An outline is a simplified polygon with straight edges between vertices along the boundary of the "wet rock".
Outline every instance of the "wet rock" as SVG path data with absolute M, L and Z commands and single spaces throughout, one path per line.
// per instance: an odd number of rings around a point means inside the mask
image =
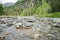
M 37 33 L 32 35 L 35 40 L 39 38 L 38 37 L 41 35 Z
M 22 23 L 18 23 L 15 25 L 16 29 L 19 29 L 23 27 L 23 24 Z
M 23 23 L 17 23 L 16 26 L 17 29 L 22 28 L 30 29 L 33 25 L 34 24 L 25 22 Z
M 24 18 L 25 21 L 30 22 L 35 22 L 36 20 L 36 18 L 34 17 L 28 17 Z
M 0 35 L 0 40 L 6 40 L 4 35 Z
M 23 22 L 23 27 L 27 29 L 32 28 L 33 24 L 31 23 L 25 22 L 24 24 Z
M 0 24 L 1 29 L 2 28 L 4 28 L 8 25 L 6 24 Z
M 56 23 L 51 26 L 54 27 L 60 28 L 60 24 Z
M 11 33 L 9 32 L 5 32 L 4 35 L 9 35 Z
M 0 32 L 2 32 L 2 29 L 0 27 Z
M 10 27 L 13 25 L 15 25 L 11 23 L 10 25 L 8 22 L 7 26 Z
M 16 40 L 16 38 L 14 36 L 10 35 L 9 35 L 5 38 L 8 40 Z
M 5 24 L 6 22 L 2 20 L 0 20 L 0 24 Z

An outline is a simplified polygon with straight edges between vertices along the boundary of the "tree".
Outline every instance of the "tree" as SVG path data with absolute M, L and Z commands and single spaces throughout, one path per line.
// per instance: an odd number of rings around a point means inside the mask
M 3 10 L 2 4 L 0 2 L 0 16 L 4 15 Z
M 51 6 L 53 12 L 57 12 L 60 11 L 60 0 L 46 0 Z

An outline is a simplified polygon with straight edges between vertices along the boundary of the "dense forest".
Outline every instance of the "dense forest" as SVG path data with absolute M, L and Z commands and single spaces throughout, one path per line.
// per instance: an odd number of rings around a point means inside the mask
M 35 15 L 33 16 L 44 17 L 60 17 L 60 0 L 19 0 L 12 6 L 11 6 L 3 8 L 1 3 L 0 6 L 0 15 L 11 15 L 12 17 L 12 15 L 16 16 L 20 15 L 18 16 L 31 16 Z

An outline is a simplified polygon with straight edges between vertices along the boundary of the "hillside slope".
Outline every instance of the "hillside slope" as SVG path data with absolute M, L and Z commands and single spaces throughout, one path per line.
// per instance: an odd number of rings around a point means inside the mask
M 45 17 L 49 16 L 50 17 L 53 15 L 58 14 L 56 15 L 60 14 L 60 13 L 58 13 L 60 11 L 60 5 L 59 7 L 60 2 L 59 4 L 60 1 L 58 0 L 53 1 L 51 0 L 18 0 L 14 5 L 4 9 L 5 16 L 6 15 L 13 15 L 26 16 L 37 15 L 35 16 Z M 52 14 L 51 13 L 51 12 L 56 12 Z M 59 15 L 58 17 L 60 17 Z M 57 12 L 56 11 L 59 11 Z M 54 17 L 55 17 L 55 16 L 54 15 Z M 49 13 L 50 13 L 50 14 L 49 14 Z
M 25 12 L 28 13 L 26 12 L 30 13 L 27 11 L 31 11 L 32 9 L 32 11 L 36 9 L 35 8 L 39 7 L 42 3 L 42 1 L 40 0 L 36 1 L 38 0 L 20 0 L 22 1 L 18 1 L 15 3 L 16 4 L 11 7 L 5 8 L 4 10 L 6 15 L 7 13 L 7 15 L 10 14 L 8 15 L 13 14 L 21 14 L 21 12 Z

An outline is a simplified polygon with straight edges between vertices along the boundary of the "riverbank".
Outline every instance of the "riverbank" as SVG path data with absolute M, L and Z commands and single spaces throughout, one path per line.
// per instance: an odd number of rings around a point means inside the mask
M 0 40 L 60 40 L 60 18 L 40 18 L 32 16 L 28 16 L 24 17 L 16 16 L 18 17 L 0 17 Z

